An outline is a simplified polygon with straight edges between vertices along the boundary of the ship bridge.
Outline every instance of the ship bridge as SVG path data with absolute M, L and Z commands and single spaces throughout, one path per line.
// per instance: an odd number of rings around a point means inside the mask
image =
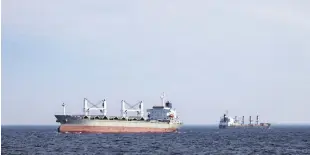
M 157 120 L 168 121 L 170 120 L 177 119 L 177 114 L 175 109 L 172 109 L 172 103 L 170 101 L 166 101 L 166 103 L 164 99 L 165 95 L 164 92 L 162 96 L 161 95 L 162 105 L 160 106 L 153 106 L 152 109 L 147 109 L 148 115 L 148 120 Z

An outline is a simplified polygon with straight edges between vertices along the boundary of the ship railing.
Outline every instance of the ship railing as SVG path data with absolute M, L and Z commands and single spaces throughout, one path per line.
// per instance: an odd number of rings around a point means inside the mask
M 125 117 L 119 116 L 111 116 L 95 115 L 87 115 L 89 116 L 84 115 L 81 115 L 77 116 L 77 117 L 85 119 L 94 120 L 112 120 L 129 121 L 141 121 L 158 122 L 180 122 L 179 119 L 149 119 L 139 116 L 129 116 Z
M 81 116 L 83 115 L 79 116 L 84 119 L 99 120 L 131 120 L 138 121 L 142 121 L 147 120 L 143 117 L 137 116 L 124 117 L 118 116 L 109 116 L 95 115 Z

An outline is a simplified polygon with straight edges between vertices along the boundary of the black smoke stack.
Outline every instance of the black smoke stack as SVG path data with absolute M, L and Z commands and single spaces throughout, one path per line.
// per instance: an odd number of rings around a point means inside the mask
M 224 122 L 226 122 L 226 114 L 224 114 Z
M 165 107 L 173 108 L 172 107 L 172 103 L 168 101 L 165 103 Z

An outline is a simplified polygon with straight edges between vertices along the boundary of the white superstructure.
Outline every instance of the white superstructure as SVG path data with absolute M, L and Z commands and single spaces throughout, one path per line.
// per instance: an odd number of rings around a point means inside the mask
M 241 125 L 235 116 L 235 118 L 233 118 L 228 116 L 227 117 L 225 113 L 224 116 L 220 118 L 220 122 L 219 125 L 223 127 L 236 126 L 237 126 Z
M 168 101 L 165 102 L 165 93 L 163 93 L 163 95 L 161 97 L 162 105 L 160 106 L 153 106 L 152 109 L 147 109 L 148 115 L 148 119 L 151 120 L 159 120 L 163 121 L 174 120 L 178 120 L 177 113 L 175 109 L 172 109 L 172 103 Z

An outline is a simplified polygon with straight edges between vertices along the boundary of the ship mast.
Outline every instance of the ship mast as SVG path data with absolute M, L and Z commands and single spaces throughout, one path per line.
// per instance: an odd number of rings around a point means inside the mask
M 257 126 L 259 123 L 259 116 L 257 114 L 256 121 Z
M 106 99 L 104 99 L 102 104 L 103 110 L 102 108 L 103 114 L 105 117 L 107 114 L 107 106 Z
M 252 119 L 250 115 L 249 117 L 249 125 L 253 124 L 252 123 Z
M 242 125 L 244 125 L 244 116 L 242 116 Z
M 162 106 L 165 107 L 165 102 L 164 104 L 165 100 L 164 102 L 165 94 L 163 91 L 162 96 L 160 96 L 162 102 Z
M 63 103 L 62 105 L 63 109 L 63 115 L 66 115 L 65 106 L 67 106 Z
M 85 98 L 84 99 L 84 103 L 83 101 L 84 106 L 83 111 L 84 111 L 84 115 L 87 116 L 89 115 L 88 100 Z

